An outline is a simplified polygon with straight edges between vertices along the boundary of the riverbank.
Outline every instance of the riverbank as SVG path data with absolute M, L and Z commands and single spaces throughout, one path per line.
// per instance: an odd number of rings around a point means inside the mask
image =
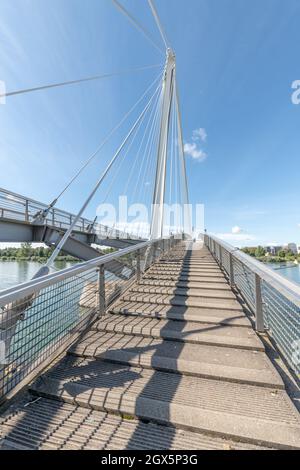
M 0 261 L 7 262 L 5 261 L 10 261 L 14 262 L 18 261 L 37 262 L 43 264 L 45 264 L 52 254 L 55 248 L 43 247 L 44 246 L 35 248 L 29 243 L 23 243 L 20 248 L 15 248 L 11 247 L 0 249 Z M 58 262 L 68 262 L 72 263 L 81 261 L 76 258 L 67 254 L 66 252 L 61 251 L 58 257 L 56 258 Z M 115 250 L 112 248 L 106 248 L 102 250 L 102 253 L 109 253 Z
M 263 257 L 255 257 L 257 260 L 267 264 L 270 263 L 275 264 L 275 263 L 279 264 L 286 263 L 293 264 L 296 266 L 300 264 L 300 257 L 295 257 L 297 256 L 292 257 L 284 258 L 277 256 L 275 257 L 265 256 Z
M 266 251 L 263 247 L 259 246 L 257 247 L 246 247 L 241 249 L 244 253 L 264 263 L 295 263 L 295 265 L 300 264 L 300 254 L 296 254 L 289 250 L 283 249 L 279 251 L 277 255 L 272 255 Z
M 30 262 L 30 261 L 45 264 L 49 258 L 50 257 L 29 256 L 0 256 L 0 261 L 7 262 L 25 261 Z M 80 261 L 76 258 L 68 255 L 64 256 L 58 256 L 56 260 L 59 262 L 78 262 Z

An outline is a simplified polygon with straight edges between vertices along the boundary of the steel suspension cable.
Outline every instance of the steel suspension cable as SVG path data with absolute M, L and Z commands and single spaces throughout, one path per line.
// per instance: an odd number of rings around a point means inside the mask
M 0 93 L 0 98 L 6 98 L 12 96 L 29 93 L 48 89 L 61 87 L 73 85 L 85 82 L 93 81 L 97 81 L 103 79 L 118 76 L 124 74 L 129 73 L 151 69 L 158 68 L 162 66 L 162 64 L 157 64 L 131 69 L 100 75 L 85 78 L 74 80 L 57 83 L 44 85 L 41 86 L 18 90 L 1 94 Z
M 171 154 L 170 161 L 170 165 L 169 194 L 169 203 L 171 206 L 172 202 L 172 199 L 173 181 L 172 182 L 173 174 L 173 167 L 175 159 L 175 146 L 176 144 L 174 140 L 175 138 L 175 108 L 173 103 L 172 109 L 172 113 L 171 132 L 171 150 L 170 148 Z
M 138 176 L 136 180 L 135 188 L 131 197 L 131 201 L 133 204 L 137 202 L 141 202 L 140 195 L 141 191 L 145 192 L 144 188 L 144 184 L 145 176 L 147 173 L 147 168 L 144 174 L 142 183 L 140 181 L 140 177 L 144 166 L 145 160 L 148 161 L 148 168 L 151 162 L 149 156 L 148 149 L 154 130 L 157 126 L 157 118 L 159 111 L 161 107 L 161 93 L 159 93 L 155 104 L 152 110 L 150 118 L 147 124 L 143 138 L 135 159 L 135 163 L 132 168 L 132 170 L 127 182 L 126 189 L 124 194 L 127 194 L 127 190 L 136 166 L 137 160 L 141 153 L 141 150 L 144 144 L 146 135 L 148 134 L 148 138 L 144 149 L 143 154 L 142 162 L 140 162 Z M 140 190 L 137 195 L 137 189 L 139 185 Z M 150 130 L 148 129 L 150 125 Z M 137 233 L 139 234 L 139 230 Z
M 146 182 L 146 178 L 148 174 L 149 169 L 152 163 L 154 163 L 156 159 L 151 157 L 152 153 L 156 157 L 157 153 L 157 149 L 155 146 L 155 141 L 158 137 L 158 125 L 159 119 L 162 103 L 162 94 L 161 96 L 157 108 L 154 122 L 151 130 L 151 134 L 149 139 L 148 146 L 145 150 L 146 157 L 145 162 L 146 163 L 144 172 L 143 177 L 142 184 L 139 189 L 138 198 L 141 198 L 142 192 L 144 192 L 143 188 Z
M 155 6 L 153 2 L 153 0 L 148 0 L 149 5 L 153 15 L 158 28 L 163 41 L 165 45 L 166 49 L 168 49 L 168 41 L 166 35 L 162 26 L 162 24 L 158 15 L 158 13 Z
M 120 162 L 118 169 L 116 170 L 108 190 L 103 200 L 105 203 L 112 189 L 113 185 L 117 178 L 123 166 L 127 156 L 129 153 L 131 149 L 139 131 L 145 119 L 146 115 L 147 114 L 145 114 L 139 123 L 134 133 L 133 133 L 131 141 L 126 151 L 123 156 L 122 160 Z M 160 87 L 160 86 L 156 88 L 156 93 L 157 95 Z M 151 110 L 150 117 L 151 119 L 151 114 L 152 112 Z M 126 194 L 126 192 L 123 193 Z
M 159 133 L 159 127 L 160 115 L 162 107 L 162 94 L 160 94 L 156 109 L 155 115 L 149 135 L 148 141 L 144 151 L 144 155 L 140 169 L 139 175 L 135 189 L 136 200 L 139 201 L 149 208 L 151 209 L 151 203 L 153 195 L 151 191 L 145 191 L 146 181 L 148 178 L 148 172 L 150 181 L 151 181 L 152 170 L 149 174 L 150 167 L 151 171 L 155 166 L 157 153 Z M 154 174 L 153 176 L 153 181 L 152 188 L 154 184 Z M 141 173 L 142 175 L 142 180 L 140 181 Z
M 150 115 L 146 127 L 145 125 L 145 130 L 139 147 L 135 158 L 134 163 L 132 166 L 129 177 L 126 183 L 124 190 L 124 194 L 127 194 L 130 182 L 135 170 L 137 162 L 141 152 L 150 124 L 153 122 L 153 117 L 155 121 L 155 113 L 158 105 L 158 101 L 160 97 L 158 94 L 158 98 L 157 101 L 154 105 Z
M 148 40 L 160 53 L 164 54 L 166 52 L 159 46 L 158 46 L 149 33 L 138 20 L 137 20 L 126 10 L 124 6 L 123 6 L 116 0 L 112 0 L 112 1 L 117 8 L 123 13 L 135 27 L 137 29 L 141 32 L 143 33 L 143 34 Z
M 56 205 L 58 201 L 69 188 L 73 183 L 96 157 L 112 136 L 122 125 L 126 120 L 128 118 L 149 92 L 161 78 L 161 72 L 136 102 L 111 131 L 107 135 L 97 148 L 82 166 L 70 180 L 58 195 L 51 203 L 48 207 L 43 213 L 45 215 Z
M 148 154 L 148 150 L 150 142 L 152 138 L 154 126 L 154 122 L 153 120 L 151 127 L 148 137 L 143 158 L 140 167 L 133 194 L 133 199 L 137 198 L 138 194 L 137 195 L 138 185 L 140 188 L 139 182 L 146 157 Z
M 59 253 L 61 251 L 72 232 L 76 224 L 83 213 L 93 198 L 97 191 L 100 186 L 107 175 L 123 149 L 139 124 L 148 110 L 156 94 L 156 90 L 155 93 L 151 97 L 149 101 L 144 109 L 134 124 L 129 132 L 116 152 L 112 159 L 96 184 L 94 188 L 86 200 L 70 226 L 55 249 L 53 253 L 46 264 L 46 268 L 52 265 Z

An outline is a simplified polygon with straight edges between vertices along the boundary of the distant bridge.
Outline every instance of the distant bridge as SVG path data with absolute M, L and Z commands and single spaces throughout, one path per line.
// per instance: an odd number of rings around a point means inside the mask
M 72 224 L 76 216 L 63 210 L 53 207 L 48 211 L 47 205 L 4 189 L 0 187 L 0 242 L 25 242 L 44 243 L 49 246 L 57 245 L 66 231 Z M 112 247 L 117 249 L 121 249 L 142 242 L 141 238 L 92 221 L 82 217 L 80 217 L 73 228 L 72 235 L 67 241 L 64 247 L 64 251 L 71 255 L 83 260 L 89 260 L 99 256 L 99 251 L 90 246 L 93 244 Z M 41 217 L 42 213 L 46 213 L 45 217 Z

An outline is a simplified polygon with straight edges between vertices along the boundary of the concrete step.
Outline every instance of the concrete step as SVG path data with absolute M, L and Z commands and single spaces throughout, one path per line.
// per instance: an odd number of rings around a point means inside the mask
M 225 282 L 196 282 L 173 281 L 167 280 L 162 280 L 160 279 L 158 280 L 143 278 L 139 281 L 139 285 L 148 286 L 174 287 L 178 288 L 187 289 L 205 289 L 214 290 L 216 289 L 220 291 L 231 291 L 230 286 Z
M 199 344 L 257 351 L 264 351 L 264 347 L 254 330 L 246 328 L 223 325 L 202 324 L 190 321 L 188 322 L 133 316 L 129 317 L 121 314 L 108 314 L 103 317 L 96 323 L 92 326 L 92 330 L 100 331 L 113 332 L 121 334 L 131 334 L 151 338 L 168 340 L 194 344 Z
M 0 449 L 7 450 L 124 450 L 253 450 L 267 449 L 262 447 L 209 436 L 204 434 L 192 432 L 140 421 L 136 419 L 127 419 L 120 416 L 71 405 L 61 402 L 42 398 L 24 409 L 25 401 L 7 412 L 5 417 L 0 426 L 0 435 L 2 439 L 0 443 Z M 28 395 L 28 401 L 33 401 L 36 397 Z
M 168 306 L 142 302 L 129 302 L 119 301 L 110 307 L 109 311 L 112 313 L 117 314 L 121 313 L 128 316 L 144 316 L 154 318 L 161 318 L 179 321 L 191 321 L 201 323 L 230 325 L 251 328 L 252 326 L 250 321 L 243 312 L 232 310 L 224 310 L 217 308 L 202 308 L 175 306 Z
M 196 266 L 196 267 L 200 265 L 209 266 L 218 268 L 219 266 L 216 260 L 212 258 L 190 259 L 183 257 L 175 257 L 174 259 L 160 258 L 157 262 L 157 263 L 162 265 L 166 264 L 172 266 Z
M 171 295 L 138 293 L 129 292 L 121 297 L 121 300 L 128 302 L 142 302 L 155 304 L 160 305 L 190 306 L 192 307 L 217 309 L 243 312 L 243 308 L 236 299 L 220 299 L 216 298 L 194 297 L 175 296 Z
M 285 392 L 280 390 L 195 377 L 191 377 L 99 361 L 68 357 L 47 375 L 38 380 L 32 387 L 32 391 L 40 396 L 62 401 L 88 409 L 116 413 L 122 415 L 129 415 L 153 422 L 174 426 L 181 429 L 220 436 L 228 439 L 285 449 L 300 449 L 300 423 L 299 416 Z
M 162 262 L 162 261 L 157 264 L 154 265 L 163 268 L 177 269 L 184 270 L 202 270 L 206 269 L 211 270 L 209 269 L 215 270 L 219 270 L 220 272 L 220 267 L 215 263 L 184 263 L 166 262 Z
M 196 267 L 210 267 L 219 268 L 218 264 L 214 261 L 183 261 L 185 260 L 179 261 L 181 260 L 172 261 L 168 260 L 160 259 L 158 263 L 158 265 L 163 266 L 167 266 L 185 268 Z
M 147 272 L 143 275 L 143 280 L 160 281 L 186 282 L 198 282 L 196 283 L 204 282 L 209 283 L 213 286 L 215 284 L 223 284 L 228 286 L 228 283 L 224 276 L 185 276 L 187 275 L 181 276 L 180 274 L 176 275 L 172 274 L 155 274 Z
M 264 352 L 253 351 L 204 345 L 198 345 L 137 336 L 126 334 L 111 333 L 100 331 L 93 331 L 86 334 L 80 342 L 70 349 L 70 353 L 77 356 L 88 358 L 92 358 L 134 366 L 140 366 L 147 369 L 151 369 L 198 377 L 203 377 L 230 382 L 245 383 L 277 389 L 284 389 L 283 382 L 276 371 L 268 360 Z
M 186 274 L 186 273 L 191 274 L 204 273 L 219 274 L 223 275 L 218 266 L 217 268 L 211 267 L 189 267 L 185 268 L 181 267 L 174 267 L 170 265 L 162 265 L 156 264 L 148 270 L 151 272 L 154 271 L 158 271 L 162 273 L 165 272 L 170 272 Z
M 213 274 L 209 273 L 197 274 L 198 275 L 193 274 L 171 273 L 162 272 L 158 271 L 152 271 L 147 271 L 143 277 L 143 279 L 152 279 L 156 280 L 160 279 L 165 280 L 174 280 L 186 282 L 222 282 L 226 283 L 226 280 L 223 274 Z
M 173 296 L 194 297 L 216 298 L 221 299 L 236 299 L 235 294 L 230 290 L 207 289 L 199 288 L 189 288 L 187 289 L 175 287 L 176 288 L 161 286 L 149 286 L 140 284 L 136 284 L 132 286 L 128 292 L 137 293 L 143 293 L 160 294 Z

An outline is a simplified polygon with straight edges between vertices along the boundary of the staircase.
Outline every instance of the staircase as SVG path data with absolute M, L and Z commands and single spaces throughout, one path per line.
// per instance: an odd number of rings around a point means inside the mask
M 285 389 L 283 381 L 266 354 L 264 346 L 255 331 L 243 305 L 229 286 L 220 268 L 206 248 L 182 243 L 149 269 L 138 283 L 132 285 L 72 348 L 64 358 L 32 385 L 28 394 L 11 406 L 0 424 L 0 436 L 3 448 L 10 449 L 226 449 L 300 448 L 300 418 Z

